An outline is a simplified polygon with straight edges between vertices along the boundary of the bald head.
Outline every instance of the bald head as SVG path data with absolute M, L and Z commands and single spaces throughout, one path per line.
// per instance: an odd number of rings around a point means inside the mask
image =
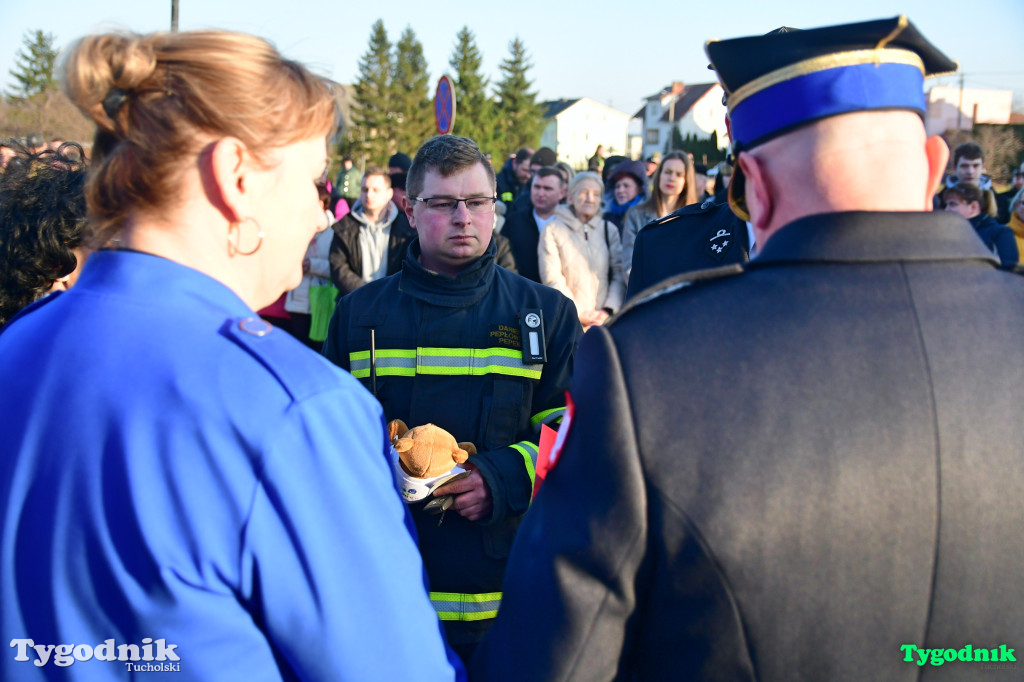
M 783 225 L 809 215 L 842 211 L 919 211 L 931 209 L 931 198 L 948 158 L 948 148 L 940 137 L 927 138 L 920 116 L 910 111 L 865 111 L 827 118 L 807 125 L 740 154 L 738 160 L 746 178 L 745 195 L 752 222 L 761 244 Z

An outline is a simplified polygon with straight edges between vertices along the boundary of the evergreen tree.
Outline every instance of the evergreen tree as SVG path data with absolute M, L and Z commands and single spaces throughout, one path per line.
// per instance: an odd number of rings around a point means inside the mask
M 498 135 L 495 105 L 487 93 L 489 82 L 481 73 L 482 57 L 475 44 L 475 35 L 465 26 L 458 32 L 456 45 L 448 63 L 456 75 L 454 79 L 456 95 L 456 114 L 453 134 L 472 138 L 485 153 L 489 152 L 497 158 L 504 157 L 503 144 L 498 144 Z
M 498 65 L 503 75 L 496 87 L 499 138 L 510 151 L 524 146 L 537 147 L 545 124 L 542 107 L 536 103 L 536 93 L 528 91 L 532 83 L 527 78 L 527 71 L 533 66 L 529 62 L 525 47 L 517 36 L 509 45 L 509 56 Z
M 354 130 L 352 140 L 358 139 L 362 152 L 368 156 L 368 166 L 384 165 L 388 157 L 393 151 L 395 127 L 395 119 L 392 113 L 393 93 L 391 85 L 394 66 L 389 39 L 382 20 L 377 20 L 372 27 L 368 50 L 359 60 L 359 74 L 355 87 L 355 106 L 352 112 Z
M 394 136 L 397 150 L 413 156 L 420 145 L 436 132 L 432 102 L 428 97 L 429 76 L 422 46 L 411 27 L 407 27 L 396 44 L 393 76 L 391 86 L 393 98 L 392 109 L 397 117 Z
M 10 98 L 16 101 L 24 100 L 44 92 L 55 88 L 54 68 L 57 52 L 54 46 L 54 36 L 37 29 L 34 34 L 26 34 L 24 38 L 24 46 L 17 54 L 15 68 L 9 71 L 17 82 L 14 90 L 8 93 Z

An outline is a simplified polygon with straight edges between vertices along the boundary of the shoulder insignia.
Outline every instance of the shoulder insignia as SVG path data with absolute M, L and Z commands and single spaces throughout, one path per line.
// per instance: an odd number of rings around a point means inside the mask
M 734 225 L 729 222 L 723 225 L 713 224 L 711 229 L 706 233 L 704 241 L 704 248 L 709 257 L 715 261 L 720 263 L 728 252 L 734 247 L 736 240 L 734 233 Z
M 699 283 L 705 282 L 743 273 L 745 269 L 743 265 L 737 263 L 714 268 L 710 268 L 691 271 L 664 280 L 640 292 L 628 303 L 607 321 L 605 325 L 611 324 L 632 309 L 672 293 Z
M 292 398 L 297 400 L 339 386 L 337 370 L 328 361 L 282 330 L 276 328 L 257 317 L 231 319 L 222 329 L 222 334 L 244 349 L 273 375 Z

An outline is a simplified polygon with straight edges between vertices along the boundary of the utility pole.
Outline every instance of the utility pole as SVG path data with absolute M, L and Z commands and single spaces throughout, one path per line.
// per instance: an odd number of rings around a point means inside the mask
M 178 0 L 171 0 L 171 32 L 178 32 Z
M 963 99 L 964 81 L 964 75 L 961 71 L 960 78 L 959 98 L 958 107 L 958 115 L 957 128 L 958 132 L 961 128 L 962 116 Z

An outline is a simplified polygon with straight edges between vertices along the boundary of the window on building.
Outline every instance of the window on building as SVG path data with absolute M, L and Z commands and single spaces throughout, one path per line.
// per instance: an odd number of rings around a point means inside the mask
M 646 144 L 660 144 L 660 131 L 657 129 L 646 129 Z

